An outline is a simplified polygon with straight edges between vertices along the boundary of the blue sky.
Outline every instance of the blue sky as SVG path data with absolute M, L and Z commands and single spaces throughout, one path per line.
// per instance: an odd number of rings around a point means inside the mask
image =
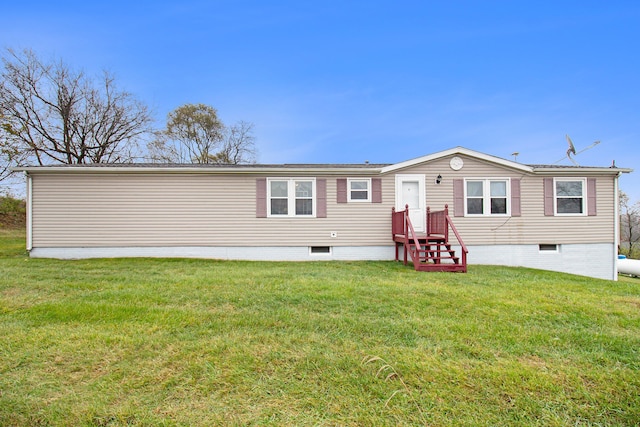
M 119 85 L 152 107 L 161 127 L 168 112 L 185 103 L 204 103 L 215 107 L 226 124 L 242 120 L 254 123 L 260 163 L 393 163 L 459 146 L 510 159 L 519 151 L 518 162 L 551 164 L 565 157 L 567 133 L 579 151 L 599 139 L 601 144 L 576 156 L 580 165 L 630 167 L 639 171 L 621 178 L 621 188 L 635 200 L 640 200 L 640 87 L 640 1 L 374 1 L 235 0 L 231 1 L 115 1 L 105 2 L 67 1 L 30 1 L 5 3 L 0 14 L 0 45 L 16 49 L 31 48 L 43 58 L 60 58 L 72 66 L 96 74 L 105 69 L 115 74 Z

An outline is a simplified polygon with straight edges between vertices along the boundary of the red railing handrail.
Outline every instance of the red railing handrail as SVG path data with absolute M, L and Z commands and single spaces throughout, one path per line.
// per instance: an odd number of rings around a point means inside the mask
M 396 212 L 395 208 L 392 208 L 392 232 L 393 236 L 398 235 L 406 235 L 405 228 L 405 211 Z
M 447 212 L 446 217 L 446 222 L 451 228 L 457 240 L 460 245 L 462 253 L 462 265 L 467 266 L 467 258 L 468 250 L 452 220 L 451 219 L 448 214 L 448 207 L 449 206 L 445 205 L 445 211 Z
M 427 228 L 427 236 L 439 235 L 444 237 L 445 241 L 448 241 L 448 234 L 449 230 L 448 225 L 446 218 L 448 214 L 448 209 L 445 205 L 445 210 L 432 212 L 428 206 L 427 209 L 427 216 L 426 220 Z
M 418 239 L 408 214 L 409 210 L 407 204 L 405 211 L 405 221 L 407 232 L 405 235 L 405 243 L 406 247 L 410 247 L 409 242 L 411 237 L 413 240 L 414 249 L 409 251 L 415 268 L 417 269 L 420 262 L 419 254 L 422 250 Z

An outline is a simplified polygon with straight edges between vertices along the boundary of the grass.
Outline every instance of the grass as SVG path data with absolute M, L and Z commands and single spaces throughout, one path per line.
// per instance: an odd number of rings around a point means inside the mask
M 162 259 L 111 259 L 68 261 L 29 259 L 24 252 L 24 233 L 0 229 L 0 425 L 7 426 L 192 426 L 231 425 L 366 426 L 440 425 L 465 426 L 613 426 L 638 425 L 640 418 L 640 280 L 631 278 L 613 282 L 520 268 L 470 266 L 468 274 L 420 273 L 394 262 L 339 262 L 281 263 Z

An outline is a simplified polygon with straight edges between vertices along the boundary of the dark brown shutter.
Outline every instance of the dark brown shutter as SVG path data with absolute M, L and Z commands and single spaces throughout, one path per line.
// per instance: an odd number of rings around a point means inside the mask
M 256 218 L 263 218 L 267 217 L 267 205 L 266 194 L 267 196 L 266 178 L 258 178 L 256 181 Z
M 347 179 L 338 179 L 336 180 L 337 192 L 337 203 L 347 203 Z
M 543 182 L 544 200 L 544 216 L 554 216 L 554 182 L 553 178 L 544 178 Z
M 464 179 L 453 179 L 454 201 L 454 217 L 460 217 L 464 216 Z
M 326 179 L 316 179 L 316 218 L 327 218 L 327 210 L 326 187 Z
M 517 217 L 521 216 L 521 192 L 520 183 L 521 183 L 520 179 L 511 179 L 511 216 Z
M 382 188 L 381 181 L 383 181 L 379 178 L 373 178 L 372 181 L 372 203 L 382 203 Z
M 588 216 L 597 216 L 596 197 L 596 178 L 587 178 L 587 212 Z

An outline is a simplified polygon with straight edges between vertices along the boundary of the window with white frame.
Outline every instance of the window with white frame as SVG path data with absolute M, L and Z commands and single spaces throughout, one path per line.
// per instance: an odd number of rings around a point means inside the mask
M 509 192 L 510 190 L 509 179 L 467 179 L 465 182 L 465 213 L 469 216 L 484 216 L 499 215 L 506 216 L 510 215 L 510 197 Z
M 287 217 L 302 216 L 311 217 L 315 215 L 315 180 L 311 179 L 284 179 L 274 178 L 268 180 L 267 193 L 269 206 L 268 211 L 269 216 L 276 217 Z
M 371 179 L 348 179 L 348 202 L 371 202 Z
M 585 179 L 574 179 L 556 178 L 554 181 L 554 189 L 555 211 L 555 215 L 584 215 L 586 211 L 585 204 L 586 206 L 586 184 Z

